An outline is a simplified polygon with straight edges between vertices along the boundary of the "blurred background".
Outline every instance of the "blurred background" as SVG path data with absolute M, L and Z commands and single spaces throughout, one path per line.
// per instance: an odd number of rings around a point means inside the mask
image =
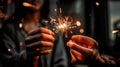
M 100 53 L 109 55 L 110 54 L 112 56 L 119 57 L 120 55 L 119 51 L 120 51 L 120 18 L 120 0 L 44 0 L 45 2 L 44 6 L 43 6 L 41 14 L 44 19 L 48 19 L 50 15 L 51 16 L 57 17 L 57 13 L 55 11 L 56 9 L 61 8 L 63 12 L 62 14 L 66 16 L 70 16 L 74 19 L 79 21 L 81 26 L 80 26 L 75 29 L 73 29 L 73 34 L 79 34 L 89 36 L 95 39 L 99 43 L 99 47 Z M 15 11 L 19 9 L 18 6 L 16 9 L 16 7 L 20 0 L 0 0 L 0 28 L 2 27 L 2 23 L 3 23 L 10 18 L 15 19 L 16 17 L 14 15 Z M 72 34 L 70 34 L 68 38 L 68 39 L 70 38 Z M 21 11 L 17 12 L 20 13 L 20 12 Z

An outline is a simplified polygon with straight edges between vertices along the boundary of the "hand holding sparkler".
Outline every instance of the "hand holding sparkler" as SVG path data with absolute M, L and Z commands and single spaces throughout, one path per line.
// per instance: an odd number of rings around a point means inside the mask
M 35 60 L 34 65 L 34 67 L 38 67 L 38 60 L 40 55 L 43 55 L 50 54 L 52 50 L 53 44 L 54 40 L 55 42 L 54 33 L 52 31 L 46 28 L 40 28 L 33 30 L 29 32 L 27 37 L 25 41 L 26 46 L 27 50 L 27 54 L 30 55 L 32 55 L 34 60 Z
M 72 60 L 71 61 L 72 63 L 79 62 L 84 62 L 85 60 L 89 60 L 90 59 L 98 61 L 102 63 L 104 63 L 104 61 L 100 56 L 98 50 L 98 46 L 97 42 L 93 39 L 92 38 L 80 35 L 73 35 L 70 41 L 68 43 L 67 41 L 67 46 L 70 47 L 70 51 Z
M 52 31 L 46 28 L 40 28 L 35 30 L 34 30 L 28 33 L 28 35 L 25 41 L 26 41 L 26 45 L 28 52 L 35 54 L 35 53 L 39 55 L 40 54 L 47 54 L 51 53 L 51 49 L 44 49 L 44 47 L 53 47 L 53 42 L 55 41 L 54 34 Z

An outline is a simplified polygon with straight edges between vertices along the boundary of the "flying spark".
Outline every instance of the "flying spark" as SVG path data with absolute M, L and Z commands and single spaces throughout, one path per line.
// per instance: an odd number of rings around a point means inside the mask
M 60 8 L 61 9 L 56 10 L 58 9 L 55 9 L 55 13 L 57 10 L 58 14 L 58 16 L 59 17 L 55 18 L 51 16 L 50 19 L 50 21 L 51 19 L 50 24 L 54 26 L 53 32 L 54 30 L 57 34 L 57 32 L 61 32 L 63 36 L 64 34 L 66 38 L 68 37 L 68 33 L 72 33 L 71 34 L 73 33 L 72 30 L 73 29 L 79 26 L 81 26 L 81 22 L 79 21 L 77 21 L 75 22 L 72 17 L 68 16 L 63 16 L 62 13 L 62 9 Z

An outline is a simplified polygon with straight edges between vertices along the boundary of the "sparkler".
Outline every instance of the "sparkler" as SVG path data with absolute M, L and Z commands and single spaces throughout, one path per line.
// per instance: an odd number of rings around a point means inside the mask
M 62 10 L 63 9 L 59 8 L 57 14 L 58 12 L 58 17 L 56 19 L 52 17 L 50 17 L 50 21 L 51 19 L 50 24 L 54 26 L 53 32 L 54 30 L 57 34 L 57 32 L 61 32 L 63 36 L 64 34 L 66 38 L 68 37 L 68 33 L 72 33 L 71 34 L 73 33 L 72 30 L 73 29 L 79 26 L 81 26 L 81 25 L 80 21 L 76 21 L 76 23 L 74 23 L 73 18 L 69 16 L 63 16 L 62 14 Z M 57 11 L 57 9 L 54 10 Z

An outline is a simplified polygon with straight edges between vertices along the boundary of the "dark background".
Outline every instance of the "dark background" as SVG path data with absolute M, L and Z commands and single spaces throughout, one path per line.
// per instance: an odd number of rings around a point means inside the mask
M 53 16 L 57 16 L 57 15 L 54 11 L 54 9 L 60 8 L 59 7 L 63 9 L 63 15 L 67 15 L 71 16 L 75 19 L 77 19 L 81 21 L 82 26 L 77 28 L 78 29 L 73 29 L 74 33 L 75 34 L 79 34 L 89 36 L 95 39 L 99 44 L 99 49 L 101 54 L 109 54 L 113 56 L 117 56 L 118 55 L 113 53 L 115 53 L 114 47 L 116 45 L 112 42 L 115 41 L 111 39 L 112 34 L 111 36 L 110 32 L 111 34 L 111 26 L 114 26 L 112 25 L 111 24 L 111 20 L 110 15 L 111 17 L 110 13 L 115 13 L 111 11 L 113 7 L 114 9 L 113 10 L 116 8 L 116 12 L 117 10 L 118 9 L 118 12 L 120 9 L 117 8 L 113 6 L 112 8 L 110 10 L 110 4 L 108 3 L 111 2 L 120 2 L 119 0 L 45 0 L 45 3 L 42 9 L 41 16 L 42 14 L 42 18 L 47 19 L 52 15 Z M 16 5 L 17 1 L 21 1 L 19 0 L 11 0 L 11 3 L 10 0 L 0 0 L 0 21 L 1 25 L 0 26 L 8 19 L 12 17 L 12 18 L 16 18 L 16 19 L 18 18 L 14 17 L 15 10 L 19 10 L 20 9 L 18 5 L 16 8 Z M 85 31 L 82 33 L 80 33 L 79 30 L 82 29 Z M 96 2 L 100 4 L 98 6 L 96 3 Z M 20 11 L 17 13 L 21 13 Z M 72 34 L 68 37 L 70 38 L 70 37 Z M 112 44 L 113 46 L 111 46 L 111 42 Z M 1 15 L 4 14 L 4 16 Z M 6 15 L 7 17 L 7 18 L 5 17 Z M 77 6 L 75 5 L 78 4 Z M 119 15 L 119 11 L 118 13 Z M 18 17 L 18 14 L 17 15 Z

